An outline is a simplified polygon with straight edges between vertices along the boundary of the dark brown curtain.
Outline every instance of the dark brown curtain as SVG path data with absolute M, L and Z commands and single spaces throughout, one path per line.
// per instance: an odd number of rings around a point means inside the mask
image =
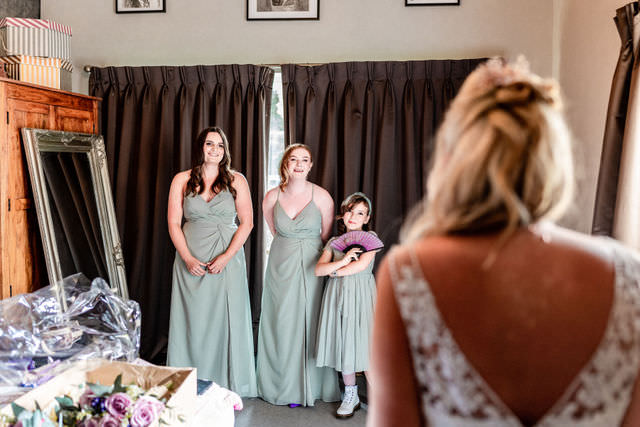
M 253 318 L 256 325 L 260 314 L 262 266 L 260 250 L 263 230 L 260 212 L 265 174 L 265 152 L 268 136 L 273 70 L 267 67 L 248 65 L 222 65 L 218 66 L 148 67 L 119 67 L 93 68 L 90 80 L 90 94 L 103 99 L 101 106 L 101 132 L 104 136 L 118 224 L 123 247 L 130 297 L 140 303 L 142 311 L 142 358 L 162 363 L 167 342 L 172 270 L 175 251 L 168 234 L 166 214 L 170 183 L 176 173 L 191 167 L 192 142 L 202 128 L 209 126 L 220 126 L 228 136 L 232 158 L 232 167 L 246 175 L 252 192 L 255 228 L 245 246 Z
M 604 138 L 597 186 L 592 229 L 592 233 L 611 236 L 613 232 L 621 157 L 627 114 L 633 69 L 638 66 L 638 52 L 634 51 L 633 33 L 634 29 L 634 17 L 638 12 L 638 2 L 632 2 L 618 9 L 614 18 L 621 40 L 621 47 L 618 61 L 614 74 L 607 113 Z
M 285 143 L 303 142 L 312 148 L 314 159 L 310 180 L 326 188 L 334 198 L 337 208 L 346 195 L 361 190 L 372 198 L 373 210 L 372 229 L 378 232 L 388 249 L 397 239 L 401 224 L 410 208 L 423 197 L 433 146 L 433 137 L 448 105 L 469 73 L 484 59 L 395 62 L 363 62 L 335 63 L 309 67 L 288 64 L 282 66 L 283 90 L 285 101 Z

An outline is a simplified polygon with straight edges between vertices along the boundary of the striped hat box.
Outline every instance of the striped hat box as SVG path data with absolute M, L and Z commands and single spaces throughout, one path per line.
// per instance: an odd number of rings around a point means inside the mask
M 18 80 L 54 88 L 71 91 L 71 76 L 73 68 L 71 62 L 57 58 L 48 58 L 20 55 L 15 56 L 0 57 L 0 62 L 7 64 L 7 73 L 9 77 Z
M 21 55 L 52 57 L 56 57 L 66 59 L 70 59 L 70 46 L 71 28 L 48 20 L 29 18 L 15 18 L 8 17 L 0 19 L 0 56 Z

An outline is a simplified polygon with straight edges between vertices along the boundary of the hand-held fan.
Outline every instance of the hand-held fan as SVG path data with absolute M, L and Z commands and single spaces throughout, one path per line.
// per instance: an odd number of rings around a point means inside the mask
M 357 230 L 348 232 L 335 239 L 331 243 L 331 247 L 332 247 L 346 254 L 351 248 L 359 248 L 364 252 L 376 250 L 383 248 L 384 246 L 383 242 L 376 236 L 372 233 L 364 231 Z

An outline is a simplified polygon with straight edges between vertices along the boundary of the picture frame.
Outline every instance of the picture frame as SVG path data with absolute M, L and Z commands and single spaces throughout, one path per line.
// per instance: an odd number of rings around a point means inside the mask
M 319 20 L 320 8 L 320 0 L 247 0 L 247 13 L 246 18 L 248 21 L 261 20 Z
M 460 6 L 460 0 L 405 0 L 405 6 Z
M 119 14 L 130 13 L 166 13 L 166 0 L 115 0 L 115 12 Z

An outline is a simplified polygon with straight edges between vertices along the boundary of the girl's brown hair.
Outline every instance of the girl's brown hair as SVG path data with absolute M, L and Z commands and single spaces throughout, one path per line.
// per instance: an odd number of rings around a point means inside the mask
M 279 187 L 281 191 L 285 191 L 287 185 L 289 181 L 289 176 L 287 168 L 287 163 L 292 154 L 295 149 L 300 148 L 305 149 L 309 154 L 310 162 L 313 163 L 313 158 L 310 147 L 304 144 L 299 143 L 293 144 L 287 147 L 283 154 L 279 167 L 280 182 Z
M 218 133 L 222 139 L 224 147 L 224 155 L 218 166 L 219 170 L 218 176 L 212 184 L 211 188 L 215 194 L 225 190 L 229 191 L 235 199 L 237 193 L 232 184 L 234 178 L 232 170 L 230 166 L 231 162 L 231 157 L 227 138 L 221 128 L 214 126 L 202 130 L 194 142 L 192 153 L 192 166 L 189 180 L 186 187 L 185 195 L 192 195 L 201 194 L 205 191 L 204 182 L 202 175 L 202 167 L 204 163 L 204 155 L 203 148 L 209 133 Z
M 352 209 L 356 205 L 360 203 L 364 204 L 367 209 L 367 214 L 370 218 L 368 223 L 363 224 L 363 230 L 368 231 L 371 218 L 372 214 L 372 208 L 371 203 L 369 199 L 365 194 L 360 192 L 356 192 L 347 197 L 341 204 L 340 209 L 340 215 L 336 217 L 336 223 L 339 236 L 340 235 L 344 234 L 347 230 L 345 225 L 343 219 L 344 214 Z

